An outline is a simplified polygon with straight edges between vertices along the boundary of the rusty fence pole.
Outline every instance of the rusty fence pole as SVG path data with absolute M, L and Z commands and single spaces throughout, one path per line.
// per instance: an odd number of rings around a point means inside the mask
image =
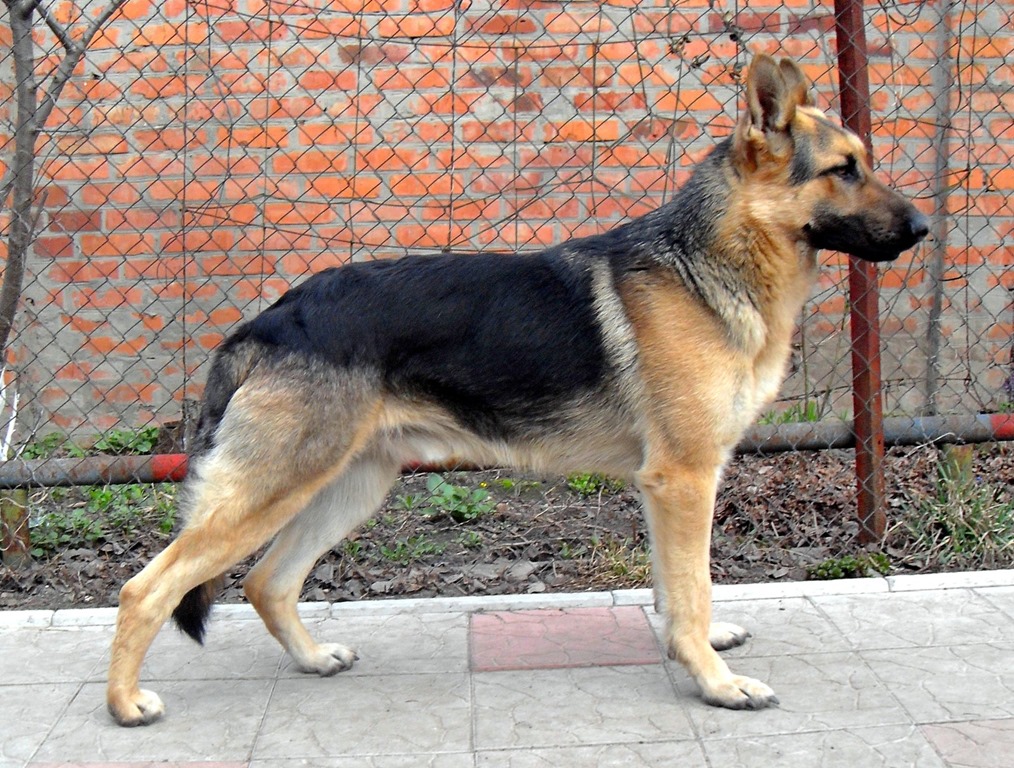
M 882 540 L 886 528 L 885 497 L 883 410 L 881 394 L 881 374 L 878 277 L 875 264 L 851 257 L 849 275 L 851 347 L 857 488 L 857 507 L 860 543 Z M 840 99 L 843 124 L 863 139 L 868 155 L 872 158 L 870 98 L 863 0 L 834 0 Z

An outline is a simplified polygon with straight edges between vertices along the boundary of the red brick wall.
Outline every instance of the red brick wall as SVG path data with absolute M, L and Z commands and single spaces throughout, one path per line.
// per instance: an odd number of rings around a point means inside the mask
M 29 431 L 39 425 L 86 429 L 178 417 L 181 399 L 198 396 L 206 354 L 232 325 L 257 311 L 310 271 L 352 259 L 387 258 L 427 250 L 524 249 L 598 231 L 657 207 L 738 116 L 739 74 L 751 51 L 793 55 L 816 82 L 819 104 L 836 109 L 833 24 L 830 2 L 761 2 L 734 16 L 703 0 L 591 3 L 424 0 L 145 2 L 130 0 L 104 31 L 64 92 L 40 142 L 45 205 L 15 351 Z M 869 5 L 875 143 L 880 169 L 930 213 L 937 190 L 934 127 L 943 98 L 950 98 L 955 127 L 946 165 L 950 212 L 942 368 L 948 410 L 971 411 L 998 406 L 1009 371 L 1012 328 L 1012 108 L 1010 1 L 956 7 L 950 19 L 956 80 L 941 95 L 931 73 L 943 47 L 937 4 Z M 930 285 L 924 247 L 883 271 L 888 411 L 920 409 Z M 786 388 L 787 395 L 829 395 L 834 413 L 849 406 L 842 259 L 830 254 L 799 342 L 807 361 Z M 40 72 L 50 71 L 58 50 L 40 27 Z M 9 127 L 0 111 L 0 159 L 9 156 Z M 80 19 L 74 3 L 59 3 L 59 17 L 67 24 Z M 0 40 L 0 90 L 13 83 Z

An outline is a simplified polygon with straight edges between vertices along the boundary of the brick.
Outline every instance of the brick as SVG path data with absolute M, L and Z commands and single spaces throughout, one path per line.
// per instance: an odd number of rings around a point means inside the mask
M 90 258 L 86 260 L 66 259 L 56 260 L 47 272 L 50 279 L 62 283 L 78 283 L 92 281 L 104 281 L 119 276 L 122 262 L 118 260 Z
M 294 203 L 269 203 L 264 206 L 263 216 L 266 222 L 279 225 L 297 225 L 327 223 L 334 220 L 336 215 L 333 209 L 329 203 L 319 203 L 302 200 Z
M 164 234 L 160 239 L 161 243 L 159 253 L 168 254 L 185 252 L 229 251 L 235 244 L 236 238 L 234 233 L 221 228 L 207 230 L 197 228 Z
M 261 299 L 267 302 L 272 302 L 276 300 L 292 286 L 285 278 L 276 277 L 264 279 L 263 281 L 246 280 L 236 281 L 232 292 L 238 301 L 245 302 Z
M 414 92 L 423 90 L 436 89 L 447 90 L 450 86 L 450 72 L 432 65 L 430 66 L 402 66 L 389 68 L 383 67 L 374 68 L 370 73 L 374 86 L 384 91 L 401 91 Z
M 147 24 L 137 30 L 132 39 L 132 46 L 137 47 L 153 46 L 158 48 L 175 45 L 197 45 L 206 41 L 208 34 L 208 24 L 189 20 L 179 24 L 166 23 L 160 24 Z
M 728 19 L 728 25 L 724 14 L 712 13 L 708 15 L 708 28 L 710 32 L 721 32 L 735 28 L 750 32 L 759 32 L 764 31 L 784 34 L 780 13 L 776 10 L 766 13 L 759 11 L 754 12 L 740 11 Z
M 83 231 L 99 231 L 102 227 L 102 215 L 100 211 L 92 209 L 93 210 L 63 210 L 55 212 L 49 215 L 49 228 L 54 231 L 72 233 Z
M 377 25 L 377 34 L 382 37 L 417 39 L 434 36 L 448 36 L 453 33 L 456 20 L 454 13 L 444 6 L 442 15 L 409 14 L 402 16 L 384 16 Z
M 493 35 L 529 35 L 538 31 L 538 26 L 531 17 L 508 14 L 498 14 L 490 18 L 476 21 L 471 24 L 471 28 L 480 34 Z
M 305 249 L 312 248 L 318 241 L 320 228 L 325 225 L 315 221 L 311 226 L 300 232 L 295 232 L 290 229 L 272 231 L 271 229 L 266 229 L 248 239 L 257 242 L 256 248 L 251 249 L 259 252 L 267 251 L 278 252 L 288 252 L 294 249 Z M 247 242 L 246 238 L 243 242 Z
M 332 124 L 316 124 L 310 123 L 302 125 L 298 132 L 298 140 L 301 145 L 316 146 L 332 146 L 344 148 L 353 143 L 359 144 L 375 142 L 373 130 L 365 120 L 357 124 L 354 118 L 354 114 L 338 123 Z M 332 155 L 339 155 L 333 151 Z
M 136 312 L 131 314 L 144 329 L 155 332 L 160 332 L 167 326 L 167 318 L 157 315 Z
M 271 168 L 274 173 L 285 175 L 294 172 L 304 174 L 317 175 L 330 172 L 342 172 L 348 169 L 348 159 L 341 154 L 334 152 L 328 152 L 306 149 L 302 149 L 278 154 L 272 158 Z
M 140 208 L 129 208 L 124 210 L 108 207 L 104 210 L 103 217 L 105 231 L 112 233 L 122 230 L 137 232 L 152 229 L 171 229 L 179 227 L 181 218 L 177 210 L 147 210 Z
M 300 39 L 309 40 L 330 40 L 361 37 L 364 33 L 363 25 L 359 19 L 342 15 L 305 18 L 288 18 L 287 22 L 289 26 Z M 299 7 L 295 5 L 290 7 Z
M 178 128 L 170 126 L 160 130 L 139 129 L 132 134 L 136 147 L 148 151 L 167 151 L 177 152 L 189 146 L 203 148 L 211 144 L 211 138 L 206 129 L 185 131 L 182 127 Z
M 81 155 L 103 155 L 122 154 L 129 151 L 129 146 L 122 136 L 111 134 L 90 134 L 86 136 L 65 135 L 67 136 L 57 136 L 56 143 L 60 152 L 70 156 Z
M 145 285 L 158 299 L 167 300 L 177 300 L 183 298 L 190 300 L 207 299 L 205 300 L 221 299 L 220 290 L 216 285 L 210 282 L 185 282 L 181 280 L 172 280 L 164 283 L 165 277 L 159 280 Z
M 390 184 L 391 193 L 397 196 L 414 197 L 445 196 L 453 194 L 460 194 L 464 191 L 461 179 L 448 174 L 418 173 L 409 175 L 396 175 L 391 177 Z
M 468 239 L 461 225 L 444 222 L 425 225 L 415 223 L 404 223 L 395 227 L 395 241 L 400 245 L 407 247 L 442 249 L 448 247 L 458 247 Z
M 153 238 L 150 234 L 132 233 L 105 233 L 99 234 L 83 233 L 79 239 L 81 252 L 83 256 L 91 258 L 103 256 L 127 256 L 133 254 L 149 254 L 155 251 Z
M 73 242 L 71 238 L 67 236 L 53 236 L 49 237 L 38 237 L 35 241 L 33 247 L 37 256 L 48 258 L 56 258 L 72 256 L 74 253 Z
M 104 336 L 93 334 L 86 339 L 83 346 L 85 350 L 91 351 L 103 357 L 118 355 L 132 357 L 139 355 L 149 344 L 149 337 L 141 335 L 126 339 L 122 339 L 116 336 Z
M 280 98 L 260 98 L 248 104 L 246 108 L 250 118 L 254 120 L 297 118 L 307 119 L 321 116 L 323 112 L 317 100 L 307 95 L 301 95 L 297 93 L 290 93 Z
M 579 6 L 569 5 L 565 11 L 554 14 L 545 14 L 543 22 L 544 28 L 547 34 L 554 36 L 559 35 L 565 37 L 584 33 L 595 35 L 616 30 L 614 24 L 600 11 L 589 11 L 579 10 Z
M 252 126 L 250 127 L 237 127 L 226 133 L 226 146 L 240 146 L 266 148 L 273 148 L 289 146 L 289 130 L 284 126 Z
M 565 141 L 578 142 L 601 141 L 616 141 L 619 137 L 619 121 L 612 119 L 601 119 L 594 122 L 584 119 L 574 119 L 563 123 L 551 124 L 544 127 L 543 137 L 545 141 Z
M 202 271 L 207 275 L 214 276 L 246 275 L 257 274 L 270 274 L 274 272 L 276 260 L 272 257 L 259 255 L 245 256 L 218 255 L 202 258 L 200 262 Z
M 382 187 L 382 183 L 378 177 L 358 174 L 352 177 L 340 176 L 323 176 L 315 178 L 310 182 L 309 187 L 312 191 L 328 199 L 376 199 L 380 194 Z
M 133 307 L 141 304 L 144 297 L 142 289 L 138 287 L 124 287 L 116 286 L 92 290 L 86 289 L 71 289 L 67 291 L 70 306 L 76 309 L 97 309 L 105 311 L 125 307 Z
M 348 70 L 336 72 L 321 70 L 311 70 L 300 76 L 298 83 L 300 87 L 310 91 L 320 90 L 327 91 L 335 90 L 342 91 L 355 91 L 359 82 L 356 70 Z
M 209 321 L 215 325 L 228 325 L 240 322 L 243 318 L 243 313 L 237 308 L 233 306 L 221 307 L 212 310 L 208 317 Z
M 481 96 L 450 93 L 442 93 L 437 95 L 425 94 L 415 96 L 410 99 L 411 108 L 414 113 L 422 115 L 431 113 L 437 115 L 450 115 L 467 114 Z

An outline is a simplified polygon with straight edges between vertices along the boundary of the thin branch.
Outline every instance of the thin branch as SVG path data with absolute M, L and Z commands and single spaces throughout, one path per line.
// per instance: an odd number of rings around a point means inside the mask
M 89 24 L 77 45 L 73 43 L 53 75 L 46 93 L 37 111 L 35 123 L 36 136 L 45 124 L 63 88 L 72 75 L 77 65 L 83 57 L 91 40 L 98 31 L 119 8 L 124 4 L 127 0 L 112 0 L 107 8 Z
M 74 42 L 70 37 L 67 31 L 52 15 L 47 7 L 43 5 L 42 0 L 32 0 L 31 3 L 53 33 L 68 52 L 73 52 L 76 46 Z
M 54 74 L 41 105 L 37 108 L 31 129 L 35 138 L 40 133 L 53 109 L 63 88 L 84 55 L 91 40 L 98 31 L 119 8 L 124 4 L 127 0 L 113 0 L 107 8 L 89 24 L 79 42 L 75 43 L 66 30 L 51 15 L 46 7 L 42 5 L 42 0 L 27 0 L 22 3 L 13 3 L 5 0 L 12 13 L 19 13 L 23 15 L 33 9 L 37 9 L 51 30 L 64 47 L 67 53 Z M 0 181 L 0 202 L 6 199 L 14 182 L 15 172 L 11 167 Z
M 111 0 L 107 8 L 88 24 L 79 42 L 75 43 L 64 28 L 59 25 L 40 4 L 42 0 L 25 0 L 19 3 L 3 0 L 10 10 L 15 80 L 16 121 L 14 132 L 14 152 L 8 176 L 0 184 L 0 205 L 6 201 L 9 192 L 13 192 L 11 204 L 11 222 L 8 234 L 8 252 L 0 287 L 0 357 L 5 353 L 21 297 L 27 256 L 42 208 L 37 208 L 35 218 L 31 216 L 35 178 L 36 145 L 38 137 L 54 107 L 61 92 L 84 55 L 93 37 L 126 0 Z M 66 54 L 51 78 L 45 97 L 39 103 L 35 75 L 35 54 L 33 38 L 33 14 L 37 6 L 48 26 L 65 46 Z

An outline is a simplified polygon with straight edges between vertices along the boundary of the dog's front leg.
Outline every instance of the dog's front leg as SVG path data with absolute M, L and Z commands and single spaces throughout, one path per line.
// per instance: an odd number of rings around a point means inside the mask
M 644 497 L 652 538 L 654 578 L 667 619 L 667 650 L 669 657 L 680 661 L 701 687 L 703 699 L 710 704 L 737 709 L 759 709 L 777 703 L 776 695 L 767 685 L 755 679 L 733 675 L 711 645 L 711 584 L 709 562 L 711 528 L 720 464 L 706 463 L 693 465 L 672 461 L 660 466 L 650 466 L 638 473 L 637 481 Z

